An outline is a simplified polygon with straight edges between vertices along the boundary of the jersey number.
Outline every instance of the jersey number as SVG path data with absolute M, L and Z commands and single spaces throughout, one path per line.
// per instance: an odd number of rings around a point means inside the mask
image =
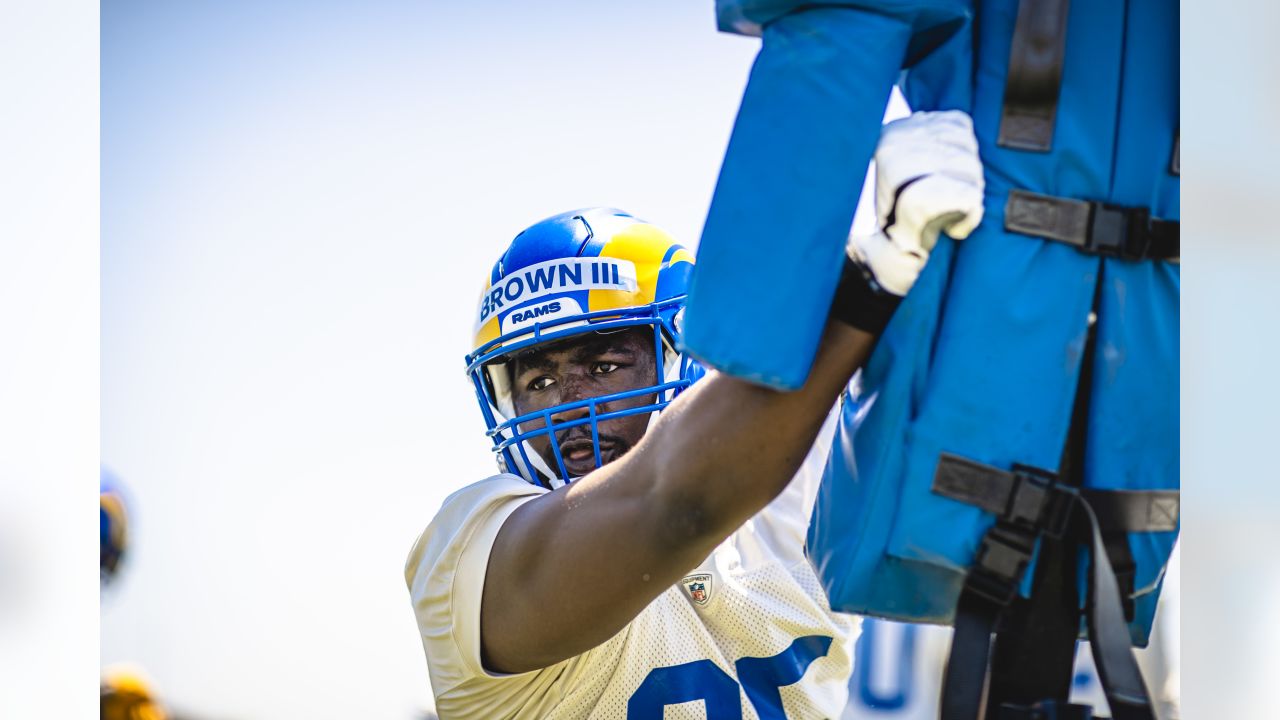
M 710 660 L 705 659 L 684 664 L 653 669 L 629 699 L 627 720 L 662 720 L 665 706 L 700 700 L 704 701 L 707 720 L 741 720 L 743 716 L 738 683 Z M 799 681 L 814 660 L 826 655 L 832 642 L 832 637 L 813 635 L 798 638 L 786 649 L 774 656 L 761 658 L 747 657 L 736 660 L 735 667 L 742 689 L 761 720 L 785 720 L 780 689 Z
M 885 712 L 899 710 L 910 704 L 914 695 L 913 676 L 915 665 L 917 629 L 915 625 L 894 623 L 887 621 L 868 618 L 863 620 L 862 631 L 855 650 L 854 681 L 860 702 L 868 708 Z M 896 646 L 894 642 L 895 629 L 897 636 Z

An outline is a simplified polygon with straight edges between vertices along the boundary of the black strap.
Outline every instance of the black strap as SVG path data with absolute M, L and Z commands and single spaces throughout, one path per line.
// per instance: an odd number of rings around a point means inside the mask
M 989 606 L 978 597 L 962 590 L 957 606 L 951 648 L 945 672 L 939 705 L 939 720 L 976 720 L 984 693 L 994 626 L 1003 606 Z
M 1117 532 L 1163 532 L 1177 530 L 1180 511 L 1180 493 L 1176 490 L 1104 490 L 1092 488 L 1080 489 L 1081 495 L 1086 498 L 1096 514 L 1104 533 Z M 1081 535 L 1076 535 L 1081 540 L 1088 539 Z
M 1054 474 L 1034 468 L 1019 466 L 1013 471 L 1006 471 L 952 454 L 942 453 L 935 471 L 932 492 L 982 509 L 1015 526 L 1060 537 L 1066 531 L 1072 503 L 1076 494 L 1074 490 L 1054 483 Z
M 1136 531 L 1163 530 L 1169 525 L 1170 491 L 1091 491 L 1086 495 L 1055 481 L 1053 473 L 1026 467 L 1006 471 L 946 453 L 940 457 L 932 491 L 994 513 L 998 519 L 984 537 L 959 597 L 951 653 L 944 679 L 941 704 L 943 720 L 975 720 L 981 706 L 990 652 L 991 633 L 1000 615 L 1015 597 L 1039 536 L 1061 537 L 1074 527 L 1086 538 L 1091 558 L 1086 623 L 1101 681 L 1116 720 L 1149 720 L 1153 718 L 1147 693 L 1133 656 L 1122 596 L 1107 549 L 1099 519 L 1090 502 L 1096 499 L 1112 505 L 1108 516 Z
M 1046 152 L 1051 148 L 1061 83 L 1069 0 L 1020 0 L 1011 45 L 1001 120 L 997 142 L 999 146 L 1023 150 Z
M 1133 597 L 1135 593 L 1136 569 L 1128 534 L 1132 532 L 1163 532 L 1177 530 L 1180 508 L 1179 491 L 1137 491 L 1084 489 L 1080 492 L 1088 500 L 1098 519 L 1108 557 L 1113 567 L 1120 590 L 1126 621 L 1132 621 L 1135 616 Z M 1075 523 L 1073 537 L 1080 542 L 1088 542 L 1089 538 L 1083 533 L 1079 523 Z
M 1002 615 L 1018 595 L 1018 590 L 1041 535 L 1061 536 L 1068 526 L 1072 507 L 1077 497 L 1073 490 L 1054 482 L 1052 474 L 1032 468 L 1019 466 L 1012 473 L 945 453 L 940 457 L 933 483 L 934 492 L 981 508 L 996 515 L 997 521 L 984 535 L 958 599 L 952 643 L 940 700 L 940 717 L 944 720 L 976 720 L 982 704 L 991 647 L 991 635 Z
M 1103 203 L 1063 198 L 1014 189 L 1010 191 L 1006 202 L 1004 225 L 1008 231 L 1070 244 L 1087 253 L 1130 260 L 1157 259 L 1165 260 L 1178 258 L 1180 251 L 1179 221 L 1151 218 L 1146 208 L 1132 208 Z
M 1093 488 L 1075 489 L 1057 483 L 1054 474 L 1026 466 L 1015 466 L 1015 470 L 1007 471 L 951 454 L 942 452 L 935 473 L 932 492 L 982 509 L 1013 524 L 1057 537 L 1070 533 L 1072 537 L 1087 542 L 1090 538 L 1088 525 L 1073 521 L 1073 500 L 1078 496 L 1085 498 L 1093 509 L 1104 532 L 1159 532 L 1177 530 L 1181 498 L 1177 490 L 1106 490 Z
M 1044 536 L 1039 543 L 1029 598 L 1018 597 L 1000 617 L 995 630 L 989 674 L 986 718 L 993 720 L 1006 717 L 1010 708 L 1045 706 L 1049 703 L 1068 703 L 1071 693 L 1081 620 L 1079 551 L 1076 542 Z
M 1019 583 L 1034 551 L 1035 533 L 997 522 L 984 536 L 974 564 L 967 575 L 957 603 L 952 642 L 942 687 L 939 719 L 944 720 L 977 720 L 985 689 L 993 631 L 1000 616 L 1017 594 Z
M 1175 176 L 1180 176 L 1180 128 L 1175 134 L 1175 141 L 1173 147 L 1169 169 L 1171 174 Z
M 1091 528 L 1092 541 L 1090 545 L 1091 562 L 1086 620 L 1095 665 L 1114 720 L 1155 720 L 1149 696 L 1132 651 L 1132 644 L 1123 612 L 1123 603 L 1114 571 L 1110 563 L 1097 519 L 1086 500 L 1078 503 Z
M 1121 598 L 1125 620 L 1130 623 L 1135 617 L 1135 607 L 1134 598 L 1136 582 L 1136 565 L 1127 533 L 1104 529 L 1102 536 L 1107 556 L 1115 575 Z

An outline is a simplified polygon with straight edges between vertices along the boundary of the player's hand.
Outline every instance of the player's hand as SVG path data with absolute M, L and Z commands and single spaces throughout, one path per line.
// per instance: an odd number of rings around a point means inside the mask
M 967 237 L 981 221 L 983 214 L 983 171 L 970 116 L 960 111 L 918 112 L 884 126 L 876 153 L 876 209 L 880 228 L 868 236 L 850 236 L 847 253 L 870 273 L 878 286 L 888 293 L 903 297 L 915 281 L 942 231 L 957 240 Z

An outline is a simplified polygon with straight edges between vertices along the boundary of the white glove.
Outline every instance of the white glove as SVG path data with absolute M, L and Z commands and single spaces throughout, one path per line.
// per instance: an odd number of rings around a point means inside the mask
M 848 255 L 869 270 L 877 284 L 892 295 L 904 296 L 914 283 L 942 231 L 957 240 L 967 237 L 981 221 L 983 214 L 983 170 L 970 116 L 960 111 L 918 112 L 884 126 L 875 155 L 876 167 L 876 209 L 880 229 L 868 236 L 851 236 L 847 248 Z

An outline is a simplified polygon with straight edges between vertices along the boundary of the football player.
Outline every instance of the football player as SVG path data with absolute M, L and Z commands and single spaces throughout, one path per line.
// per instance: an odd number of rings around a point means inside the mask
M 141 670 L 131 666 L 117 665 L 104 670 L 100 686 L 100 720 L 170 720 L 170 716 L 155 694 L 152 685 Z
M 169 715 L 153 689 L 153 685 L 141 669 L 131 665 L 121 664 L 104 667 L 100 684 L 100 717 L 104 720 L 169 720 Z M 130 540 L 128 532 L 129 520 L 123 485 L 117 477 L 103 466 L 100 471 L 100 585 L 105 594 L 108 587 L 118 576 Z
M 119 571 L 128 544 L 128 518 L 123 494 L 119 482 L 104 466 L 100 472 L 100 585 L 104 588 L 115 579 Z
M 909 289 L 941 229 L 960 239 L 976 226 L 982 215 L 982 170 L 968 116 L 950 112 L 918 114 L 886 126 L 877 155 L 877 210 L 884 224 L 870 236 L 853 238 L 823 341 L 806 384 L 796 392 L 779 392 L 703 369 L 680 351 L 681 312 L 695 257 L 659 228 L 612 208 L 569 212 L 549 218 L 520 233 L 493 266 L 475 317 L 475 341 L 466 361 L 502 472 L 451 494 L 413 547 L 405 569 L 439 713 L 442 718 L 835 718 L 845 706 L 857 620 L 832 611 L 802 550 L 825 453 L 820 434 L 834 402 L 869 352 L 899 298 Z

